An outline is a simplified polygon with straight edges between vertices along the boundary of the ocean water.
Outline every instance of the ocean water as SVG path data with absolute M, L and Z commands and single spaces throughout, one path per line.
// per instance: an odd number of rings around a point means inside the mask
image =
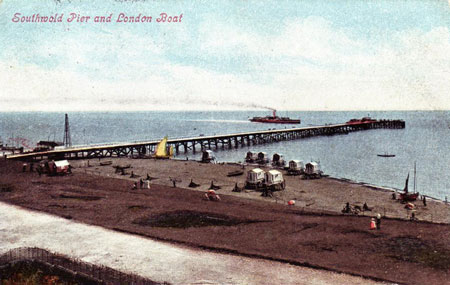
M 316 137 L 240 148 L 236 149 L 214 151 L 218 161 L 243 161 L 247 151 L 265 151 L 271 156 L 275 153 L 282 153 L 286 160 L 299 159 L 307 162 L 312 160 L 319 161 L 324 172 L 332 176 L 394 188 L 403 189 L 406 177 L 410 173 L 410 190 L 413 186 L 413 174 L 415 161 L 417 166 L 417 190 L 421 193 L 441 199 L 450 196 L 450 178 L 449 174 L 450 154 L 450 111 L 370 112 L 288 112 L 280 111 L 278 115 L 302 119 L 301 126 L 319 125 L 345 122 L 352 118 L 360 118 L 367 115 L 377 119 L 401 119 L 406 121 L 406 129 L 386 129 L 372 130 L 328 137 Z M 73 145 L 159 140 L 166 135 L 173 138 L 264 130 L 271 128 L 290 128 L 292 125 L 283 125 L 252 123 L 248 121 L 248 117 L 269 115 L 270 111 L 225 111 L 221 112 L 77 112 L 69 113 L 70 131 Z M 64 113 L 48 113 L 40 112 L 20 113 L 0 113 L 0 136 L 5 144 L 34 147 L 39 140 L 53 140 L 62 141 L 64 133 Z M 396 154 L 393 158 L 377 157 L 381 153 Z M 199 158 L 200 154 L 187 153 L 191 159 Z M 183 151 L 178 157 L 185 158 Z

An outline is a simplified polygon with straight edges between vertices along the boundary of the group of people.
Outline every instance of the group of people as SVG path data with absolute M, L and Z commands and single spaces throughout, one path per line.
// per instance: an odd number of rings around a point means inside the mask
M 375 229 L 380 230 L 381 228 L 381 214 L 378 213 L 375 218 L 371 218 L 371 229 Z
M 150 179 L 143 180 L 142 177 L 139 181 L 139 185 L 138 185 L 138 182 L 134 182 L 133 185 L 132 189 L 134 190 L 141 189 L 150 189 Z M 137 187 L 139 186 L 139 188 Z
M 26 172 L 27 167 L 28 165 L 27 163 L 23 163 L 22 170 L 22 172 Z M 34 164 L 32 163 L 30 163 L 29 166 L 29 171 L 32 172 L 33 172 L 34 168 Z
M 357 214 L 362 211 L 372 211 L 372 208 L 369 207 L 366 202 L 363 204 L 362 209 L 360 206 L 356 205 L 353 207 L 351 207 L 349 202 L 347 202 L 342 211 L 342 213 L 350 213 Z

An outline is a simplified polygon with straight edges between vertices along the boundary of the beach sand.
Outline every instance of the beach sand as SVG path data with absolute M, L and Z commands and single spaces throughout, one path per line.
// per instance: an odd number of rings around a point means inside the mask
M 72 175 L 52 177 L 21 171 L 21 162 L 0 161 L 0 183 L 5 191 L 0 191 L 0 200 L 14 205 L 63 217 L 69 220 L 95 225 L 108 229 L 196 249 L 267 260 L 365 277 L 378 281 L 413 284 L 446 284 L 450 279 L 450 225 L 406 220 L 402 214 L 404 205 L 390 199 L 391 193 L 333 179 L 303 180 L 298 177 L 287 177 L 287 189 L 276 193 L 274 198 L 261 197 L 261 193 L 256 191 L 231 192 L 236 181 L 242 186 L 245 176 L 227 177 L 227 172 L 243 168 L 238 165 L 203 164 L 192 161 L 119 159 L 111 159 L 112 165 L 100 166 L 106 159 L 87 161 L 80 160 L 71 162 L 75 167 Z M 370 207 L 375 207 L 370 216 L 386 208 L 386 217 L 382 217 L 381 230 L 370 230 L 370 217 L 359 215 L 344 215 L 339 212 L 347 201 L 361 206 L 366 200 Z M 449 211 L 442 202 L 429 200 L 426 213 L 432 212 L 434 221 L 445 222 Z M 206 201 L 202 198 L 212 182 L 222 188 L 217 191 L 223 199 L 219 202 Z M 148 174 L 152 177 L 150 189 L 132 189 L 132 184 Z M 114 165 L 129 165 L 126 175 L 116 174 Z M 202 185 L 194 190 L 187 187 L 191 180 Z M 295 197 L 297 202 L 295 207 L 288 206 L 286 202 Z M 130 178 L 131 171 L 138 177 Z M 171 183 L 176 180 L 176 187 Z
M 261 166 L 253 165 L 247 165 L 229 164 L 218 164 L 202 163 L 194 161 L 144 159 L 116 158 L 112 159 L 90 160 L 88 168 L 86 159 L 70 162 L 76 167 L 74 171 L 80 173 L 86 173 L 129 180 L 131 186 L 133 181 L 137 181 L 141 178 L 146 178 L 148 173 L 154 179 L 150 182 L 159 185 L 173 186 L 173 179 L 177 181 L 175 186 L 205 192 L 210 186 L 212 181 L 222 188 L 217 192 L 244 198 L 261 200 L 275 203 L 286 204 L 290 200 L 296 200 L 295 206 L 309 211 L 330 212 L 340 213 L 347 202 L 352 206 L 358 206 L 362 209 L 364 202 L 373 210 L 358 214 L 360 215 L 375 216 L 378 212 L 383 216 L 405 219 L 410 219 L 412 211 L 405 209 L 405 205 L 396 200 L 392 199 L 393 190 L 351 182 L 334 178 L 328 178 L 304 180 L 299 176 L 289 176 L 283 171 L 286 182 L 286 190 L 274 192 L 274 198 L 262 197 L 260 191 L 247 190 L 239 193 L 231 191 L 237 182 L 239 187 L 244 187 L 246 171 Z M 425 207 L 420 199 L 414 202 L 415 207 L 415 217 L 420 220 L 442 223 L 450 223 L 450 206 L 441 201 L 427 197 Z M 127 175 L 116 174 L 113 165 L 132 166 L 126 170 Z M 235 177 L 227 177 L 228 173 L 235 170 L 244 170 L 244 175 Z M 99 166 L 102 161 L 113 161 L 112 166 Z M 196 188 L 188 188 L 191 179 L 200 186 Z M 140 177 L 130 178 L 131 172 Z M 265 170 L 269 170 L 269 167 L 260 167 Z

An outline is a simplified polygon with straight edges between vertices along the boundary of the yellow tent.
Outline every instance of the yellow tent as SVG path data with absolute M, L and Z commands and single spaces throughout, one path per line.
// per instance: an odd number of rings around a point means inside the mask
M 154 157 L 157 158 L 171 158 L 173 155 L 173 148 L 171 145 L 168 153 L 167 148 L 167 143 L 168 137 L 166 136 L 158 143 Z

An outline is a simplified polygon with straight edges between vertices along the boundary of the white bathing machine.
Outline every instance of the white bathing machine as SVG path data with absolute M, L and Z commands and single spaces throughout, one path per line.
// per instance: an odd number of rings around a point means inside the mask
M 278 190 L 283 190 L 285 187 L 285 181 L 281 172 L 277 170 L 270 170 L 265 173 L 265 186 L 269 188 L 269 189 Z
M 256 152 L 248 151 L 246 155 L 245 161 L 249 163 L 253 163 L 257 161 L 258 157 L 258 154 Z
M 322 174 L 322 172 L 320 168 L 320 164 L 317 162 L 307 162 L 305 166 L 305 175 L 312 177 L 320 177 Z
M 289 166 L 288 173 L 292 175 L 298 175 L 304 172 L 304 165 L 303 161 L 299 160 L 293 160 L 289 161 Z
M 267 153 L 265 152 L 259 152 L 257 156 L 257 162 L 260 164 L 264 164 L 269 163 L 269 159 Z
M 41 171 L 41 173 L 46 173 L 49 175 L 63 175 L 71 172 L 71 168 L 70 164 L 67 160 L 53 161 L 44 160 L 39 163 L 38 167 L 38 171 Z
M 210 162 L 215 161 L 215 157 L 213 151 L 209 150 L 204 150 L 202 154 L 202 157 L 201 162 L 209 163 Z
M 276 167 L 284 167 L 286 163 L 282 154 L 275 153 L 272 157 L 272 165 Z
M 259 168 L 255 168 L 253 169 L 248 171 L 247 174 L 246 182 L 245 187 L 248 188 L 258 188 L 263 186 L 264 184 L 265 174 L 264 170 L 263 170 Z

